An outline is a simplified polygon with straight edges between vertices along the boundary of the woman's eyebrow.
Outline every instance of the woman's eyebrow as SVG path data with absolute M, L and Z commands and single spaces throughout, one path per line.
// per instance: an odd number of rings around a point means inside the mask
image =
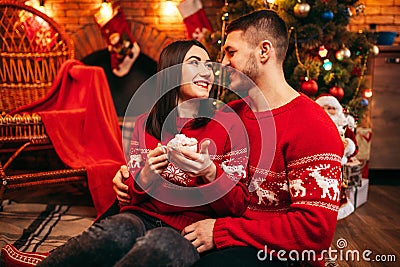
M 193 58 L 199 60 L 197 61 L 201 61 L 201 58 L 197 56 L 191 56 L 185 61 L 187 61 Z

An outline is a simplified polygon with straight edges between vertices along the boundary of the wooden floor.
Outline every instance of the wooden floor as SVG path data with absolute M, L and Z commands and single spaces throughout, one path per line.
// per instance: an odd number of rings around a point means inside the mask
M 365 267 L 368 266 L 400 266 L 400 186 L 376 185 L 370 185 L 368 192 L 368 201 L 363 205 L 357 208 L 354 213 L 338 222 L 332 246 L 337 249 L 337 253 L 332 254 L 337 256 L 339 266 Z M 363 252 L 366 257 L 372 260 L 369 262 L 363 259 Z M 360 260 L 356 261 L 356 253 L 360 254 Z M 379 259 L 386 260 L 386 262 L 378 262 Z M 350 256 L 353 252 L 354 257 Z M 393 262 L 388 263 L 389 259 Z
M 336 257 L 336 266 L 366 267 L 369 266 L 391 266 L 396 267 L 400 266 L 400 186 L 378 185 L 370 185 L 368 192 L 368 201 L 363 205 L 357 208 L 354 213 L 344 219 L 338 221 L 334 238 L 332 244 L 332 248 L 338 251 L 332 251 L 332 256 Z M 87 188 L 76 186 L 62 186 L 64 187 L 44 188 L 40 192 L 25 192 L 22 194 L 11 194 L 8 196 L 15 197 L 20 201 L 29 202 L 54 203 L 59 203 L 75 205 L 92 205 Z M 386 262 L 378 262 L 374 259 L 387 259 Z M 370 258 L 370 262 L 363 259 L 363 252 L 365 257 Z M 359 254 L 359 260 L 356 259 Z M 387 262 L 389 260 L 393 262 Z

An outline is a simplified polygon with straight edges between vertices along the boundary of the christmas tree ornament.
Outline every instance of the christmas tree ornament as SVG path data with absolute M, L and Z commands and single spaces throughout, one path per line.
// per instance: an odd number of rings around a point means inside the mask
M 372 89 L 368 88 L 364 90 L 364 96 L 365 98 L 369 98 L 372 97 L 373 93 Z
M 364 106 L 368 106 L 369 104 L 369 103 L 368 99 L 364 98 L 360 101 L 360 104 Z
M 300 88 L 301 92 L 302 92 L 308 96 L 312 96 L 316 94 L 318 91 L 318 85 L 316 81 L 307 77 L 306 77 L 302 83 L 301 84 Z
M 380 51 L 379 52 L 379 47 L 377 45 L 373 45 L 370 50 L 370 51 L 372 55 L 376 56 L 378 55 Z
M 318 53 L 321 58 L 325 58 L 327 56 L 328 52 L 328 51 L 323 44 L 319 49 Z
M 336 86 L 334 86 L 329 89 L 329 93 L 339 100 L 340 101 L 343 97 L 344 96 L 344 92 L 343 88 Z
M 350 49 L 349 49 L 346 47 L 342 48 L 344 49 L 340 49 L 344 52 L 343 53 L 344 58 L 350 58 L 351 57 L 351 53 Z
M 357 76 L 360 77 L 361 75 L 361 68 L 357 66 L 355 66 L 351 72 L 352 77 L 353 76 Z
M 309 4 L 304 2 L 298 2 L 294 7 L 294 12 L 295 16 L 299 18 L 303 18 L 307 17 L 309 13 L 311 8 Z
M 187 39 L 195 39 L 199 41 L 203 40 L 207 32 L 212 32 L 213 30 L 211 25 L 207 17 L 203 8 L 201 0 L 182 0 L 177 6 L 178 9 L 183 18 L 184 23 L 186 28 Z
M 96 21 L 100 28 L 101 32 L 107 43 L 111 59 L 111 69 L 115 76 L 122 77 L 128 74 L 133 64 L 136 60 L 140 52 L 140 48 L 136 41 L 132 35 L 127 21 L 122 8 L 118 5 L 113 7 L 112 12 L 103 13 L 101 8 L 94 16 Z
M 323 64 L 323 68 L 327 71 L 330 71 L 332 69 L 333 65 L 333 64 L 329 59 L 325 59 Z
M 332 20 L 334 17 L 334 15 L 332 11 L 331 10 L 327 10 L 323 12 L 321 16 L 321 18 L 324 22 L 328 22 Z
M 343 49 L 338 50 L 335 54 L 335 58 L 339 61 L 342 61 L 344 58 L 344 53 Z

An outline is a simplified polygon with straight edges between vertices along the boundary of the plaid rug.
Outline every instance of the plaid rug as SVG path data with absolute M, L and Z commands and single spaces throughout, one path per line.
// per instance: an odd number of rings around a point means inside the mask
M 47 252 L 65 243 L 71 237 L 78 235 L 92 224 L 96 216 L 96 212 L 94 208 L 89 206 L 78 206 L 56 205 L 29 203 L 19 203 L 12 201 L 6 200 L 1 203 L 0 212 L 0 248 L 8 243 L 13 245 L 21 251 L 28 252 Z

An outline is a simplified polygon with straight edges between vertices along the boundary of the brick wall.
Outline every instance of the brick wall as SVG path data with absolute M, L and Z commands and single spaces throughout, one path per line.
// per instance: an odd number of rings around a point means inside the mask
M 173 15 L 168 17 L 161 14 L 162 6 L 165 1 L 161 0 L 122 0 L 121 4 L 128 19 L 131 23 L 134 35 L 142 49 L 142 52 L 156 60 L 163 45 L 173 40 L 185 38 L 185 29 L 179 11 Z M 106 48 L 106 44 L 102 37 L 98 28 L 93 19 L 93 15 L 100 7 L 102 0 L 45 0 L 46 13 L 63 27 L 72 36 L 77 50 L 76 57 L 80 59 L 89 54 L 97 50 Z M 377 24 L 377 31 L 396 31 L 400 34 L 400 0 L 363 0 L 366 6 L 365 15 L 353 16 L 351 20 L 350 30 L 355 31 L 369 28 L 369 24 Z M 216 30 L 217 19 L 220 20 L 218 13 L 223 5 L 225 0 L 202 0 L 206 14 Z M 396 44 L 400 44 L 399 36 L 396 40 Z M 172 0 L 177 4 L 181 0 Z
M 143 53 L 157 61 L 161 47 L 174 40 L 185 38 L 185 28 L 180 14 L 178 10 L 170 16 L 166 16 L 162 14 L 162 8 L 165 0 L 122 0 L 120 3 L 132 28 L 132 31 L 140 46 Z M 76 58 L 81 59 L 87 55 L 95 51 L 106 47 L 106 43 L 103 39 L 97 25 L 94 20 L 93 15 L 99 10 L 102 0 L 45 0 L 45 6 L 46 14 L 52 18 L 64 28 L 74 41 L 76 49 Z M 211 23 L 215 28 L 217 14 L 224 2 L 223 0 L 208 0 L 203 2 L 204 9 Z M 176 5 L 181 0 L 172 0 Z M 18 0 L 21 3 L 26 1 Z
M 363 2 L 366 6 L 365 11 L 365 15 L 353 16 L 349 28 L 352 31 L 356 31 L 365 29 L 369 29 L 370 24 L 377 24 L 376 31 L 394 31 L 400 34 L 400 0 L 365 0 L 361 2 Z M 398 36 L 395 40 L 395 45 L 400 45 L 400 37 Z

